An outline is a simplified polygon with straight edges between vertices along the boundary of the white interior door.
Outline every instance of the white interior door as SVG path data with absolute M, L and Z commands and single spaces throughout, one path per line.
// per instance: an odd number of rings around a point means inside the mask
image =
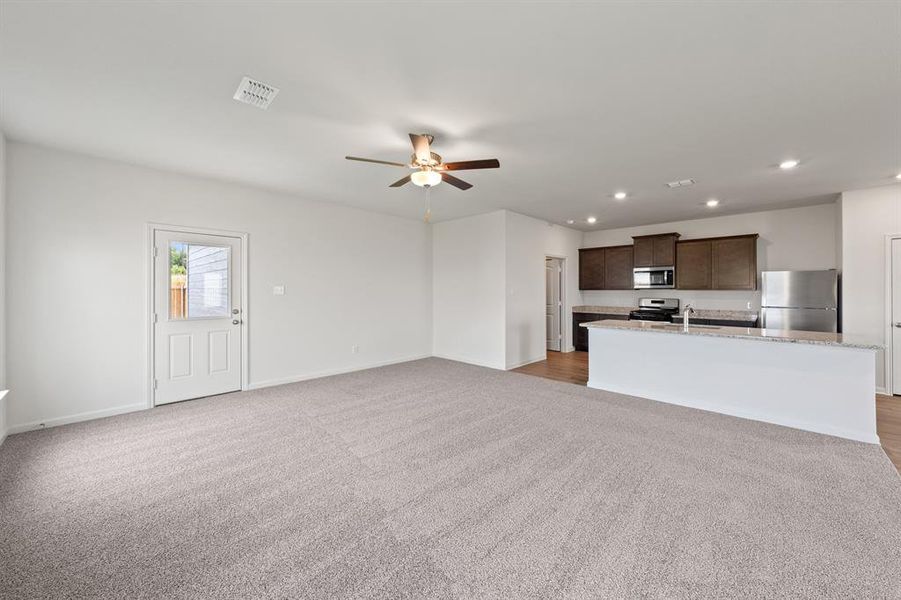
M 546 258 L 546 320 L 547 350 L 562 351 L 562 259 Z
M 891 345 L 892 343 L 892 394 L 901 395 L 901 239 L 892 239 L 892 280 L 891 284 L 892 310 Z
M 241 299 L 241 238 L 157 230 L 154 235 L 154 405 L 241 390 L 242 312 Z

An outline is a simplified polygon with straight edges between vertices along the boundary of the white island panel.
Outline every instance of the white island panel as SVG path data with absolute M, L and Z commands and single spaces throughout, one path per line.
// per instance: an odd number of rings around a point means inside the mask
M 700 335 L 668 335 L 650 331 L 589 326 L 589 387 L 817 432 L 870 443 L 879 443 L 876 431 L 874 350 L 840 345 L 762 342 L 758 340 Z

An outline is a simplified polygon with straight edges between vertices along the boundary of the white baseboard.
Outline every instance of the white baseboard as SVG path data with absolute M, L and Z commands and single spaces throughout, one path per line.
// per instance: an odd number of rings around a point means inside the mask
M 9 390 L 0 390 L 0 446 L 4 442 L 8 434 L 7 422 L 8 416 L 5 398 Z
M 882 395 L 891 395 L 886 391 L 885 387 L 876 386 L 876 393 Z
M 514 364 L 506 366 L 506 370 L 511 370 L 530 364 L 547 360 L 547 355 L 544 356 L 530 359 Z
M 468 357 L 440 354 L 432 354 L 433 357 L 457 362 L 499 370 L 504 371 L 505 367 L 474 360 Z
M 148 408 L 145 402 L 127 405 L 123 405 L 107 409 L 86 412 L 49 419 L 41 421 L 37 421 L 11 426 L 7 430 L 9 434 L 15 434 L 33 430 L 54 427 L 89 420 L 107 417 L 142 410 L 146 410 Z
M 427 354 L 409 356 L 385 361 L 381 361 L 352 367 L 327 370 L 301 375 L 293 376 L 285 378 L 273 379 L 250 383 L 244 389 L 247 391 L 264 388 L 293 383 L 330 376 L 337 375 L 413 361 L 431 357 L 433 355 Z

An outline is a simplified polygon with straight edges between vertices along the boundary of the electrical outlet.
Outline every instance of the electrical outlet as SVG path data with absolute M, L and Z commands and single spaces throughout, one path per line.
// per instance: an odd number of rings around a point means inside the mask
M 357 345 L 352 345 L 352 353 L 355 354 L 359 353 L 359 346 Z
M 283 285 L 277 285 L 273 287 L 273 295 L 280 296 L 285 295 L 285 286 Z

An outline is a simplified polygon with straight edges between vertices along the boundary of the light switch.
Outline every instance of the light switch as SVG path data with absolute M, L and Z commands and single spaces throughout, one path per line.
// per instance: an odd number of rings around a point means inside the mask
M 273 287 L 273 295 L 278 296 L 286 295 L 285 294 L 285 286 L 283 285 L 277 285 Z

